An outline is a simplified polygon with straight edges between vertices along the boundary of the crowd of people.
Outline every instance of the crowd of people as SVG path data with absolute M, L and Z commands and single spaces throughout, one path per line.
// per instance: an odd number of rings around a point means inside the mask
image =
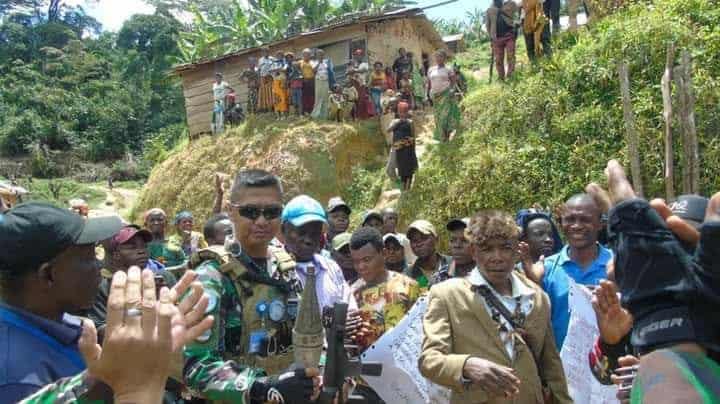
M 552 57 L 551 34 L 559 33 L 560 25 L 560 0 L 493 0 L 486 13 L 486 29 L 491 39 L 492 53 L 495 69 L 500 80 L 504 80 L 512 76 L 515 69 L 516 59 L 516 40 L 521 31 L 524 39 L 528 59 L 533 63 L 543 56 Z
M 336 121 L 378 119 L 390 149 L 387 171 L 391 179 L 399 181 L 403 189 L 409 189 L 417 166 L 415 151 L 415 131 L 412 117 L 414 112 L 432 106 L 436 125 L 434 135 L 437 140 L 447 141 L 458 128 L 460 117 L 459 101 L 467 89 L 464 77 L 456 66 L 447 66 L 448 56 L 444 50 L 438 50 L 433 56 L 433 64 L 426 55 L 420 60 L 403 48 L 398 49 L 398 56 L 390 67 L 376 60 L 371 67 L 362 49 L 356 49 L 345 67 L 344 82 L 336 79 L 335 66 L 322 49 L 304 49 L 300 58 L 296 58 L 294 53 L 280 51 L 273 57 L 268 48 L 263 48 L 259 59 L 249 57 L 249 67 L 242 72 L 241 79 L 247 86 L 246 113 L 273 113 L 280 121 L 290 115 L 309 116 L 314 119 Z M 222 132 L 225 123 L 237 123 L 245 114 L 237 99 L 236 91 L 217 72 L 213 86 L 213 102 L 212 133 Z
M 584 360 L 600 384 L 617 384 L 621 403 L 716 403 L 720 395 L 719 322 L 711 313 L 720 301 L 720 193 L 709 199 L 695 195 L 681 196 L 671 203 L 638 199 L 617 161 L 608 162 L 608 193 L 595 183 L 564 202 L 557 217 L 533 207 L 513 214 L 499 210 L 485 210 L 446 222 L 442 233 L 428 218 L 415 220 L 401 234 L 399 213 L 391 208 L 363 213 L 358 229 L 350 230 L 352 207 L 336 196 L 325 205 L 305 194 L 286 201 L 280 178 L 261 170 L 240 170 L 228 192 L 218 185 L 214 215 L 200 227 L 188 210 L 177 214 L 167 235 L 169 216 L 159 207 L 145 212 L 143 227 L 124 223 L 118 217 L 87 218 L 82 210 L 63 209 L 36 202 L 18 204 L 0 214 L 0 342 L 3 370 L 0 374 L 0 403 L 65 403 L 90 400 L 142 403 L 249 402 L 303 403 L 315 401 L 322 391 L 321 364 L 300 367 L 293 355 L 294 327 L 300 301 L 310 275 L 320 310 L 345 302 L 349 308 L 347 331 L 354 344 L 347 354 L 358 356 L 399 323 L 423 294 L 428 299 L 421 353 L 417 360 L 420 373 L 430 381 L 452 390 L 450 402 L 572 403 L 559 352 L 567 338 L 570 319 L 569 290 L 578 283 L 592 290 L 599 336 Z M 375 404 L 385 402 L 362 377 L 347 378 L 345 390 Z M 448 239 L 449 255 L 442 254 L 440 239 Z
M 263 47 L 260 58 L 250 57 L 248 61 L 249 65 L 241 74 L 241 79 L 247 86 L 246 113 L 274 113 L 278 119 L 283 119 L 290 114 L 310 116 L 316 119 L 330 119 L 336 121 L 364 119 L 381 116 L 394 108 L 383 100 L 383 95 L 393 100 L 392 104 L 403 101 L 409 104 L 413 110 L 435 103 L 434 96 L 452 87 L 452 94 L 463 93 L 466 88 L 464 80 L 457 67 L 447 68 L 448 54 L 443 50 L 438 50 L 432 60 L 425 54 L 421 60 L 401 47 L 392 65 L 386 66 L 381 60 L 370 64 L 362 49 L 354 49 L 352 57 L 344 66 L 344 81 L 336 80 L 336 67 L 321 49 L 305 48 L 299 58 L 292 52 L 279 51 L 272 57 L 269 48 Z M 217 111 L 227 111 L 239 107 L 234 88 L 224 81 L 222 73 L 217 73 L 213 88 L 213 96 Z M 216 132 L 222 129 L 222 125 L 216 125 L 216 116 L 213 112 L 213 128 Z M 437 89 L 432 90 L 433 81 Z

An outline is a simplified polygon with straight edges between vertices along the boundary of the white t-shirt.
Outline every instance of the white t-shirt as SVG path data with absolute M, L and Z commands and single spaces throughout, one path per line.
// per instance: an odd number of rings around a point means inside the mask
M 356 71 L 354 74 L 356 80 L 363 85 L 367 83 L 367 80 L 369 68 L 369 64 L 365 62 L 362 62 L 356 65 L 353 61 L 353 67 Z
M 328 65 L 326 60 L 321 61 L 323 62 L 318 62 L 317 66 L 316 75 L 316 80 L 328 80 L 329 76 L 329 72 Z
M 213 82 L 213 91 L 214 101 L 224 101 L 229 84 L 227 82 L 223 81 L 221 83 Z
M 451 70 L 444 66 L 443 67 L 433 66 L 428 70 L 428 77 L 430 81 L 431 85 L 430 95 L 432 96 L 440 93 L 452 86 L 451 78 L 454 74 Z

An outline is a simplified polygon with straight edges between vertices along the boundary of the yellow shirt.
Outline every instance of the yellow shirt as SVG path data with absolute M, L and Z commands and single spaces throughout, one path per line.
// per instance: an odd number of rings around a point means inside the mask
M 300 68 L 304 79 L 313 79 L 315 75 L 313 68 L 311 60 L 307 62 L 303 60 L 302 59 L 299 63 Z

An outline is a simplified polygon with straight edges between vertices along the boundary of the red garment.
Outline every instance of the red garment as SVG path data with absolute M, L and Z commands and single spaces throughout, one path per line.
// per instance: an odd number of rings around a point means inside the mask
M 386 89 L 391 89 L 395 91 L 397 90 L 397 82 L 394 75 L 386 73 Z
M 368 89 L 363 85 L 357 82 L 353 82 L 354 86 L 358 93 L 358 98 L 356 110 L 356 114 L 358 119 L 367 119 L 370 117 L 374 116 L 374 107 L 370 99 Z
M 499 78 L 503 81 L 506 77 L 510 77 L 514 71 L 515 67 L 515 52 L 516 46 L 514 33 L 510 33 L 504 36 L 498 38 L 493 43 L 493 49 L 495 61 L 495 65 Z M 505 67 L 505 61 L 507 55 L 507 70 Z
M 315 83 L 314 79 L 307 79 L 303 80 L 302 93 L 302 101 L 303 113 L 309 114 L 313 112 L 315 101 Z

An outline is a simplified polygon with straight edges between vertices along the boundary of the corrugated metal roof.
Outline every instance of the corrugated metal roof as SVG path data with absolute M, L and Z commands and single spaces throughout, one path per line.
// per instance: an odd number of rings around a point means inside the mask
M 211 63 L 256 51 L 265 46 L 274 46 L 303 37 L 320 34 L 330 30 L 358 24 L 363 24 L 372 22 L 418 16 L 425 16 L 421 8 L 405 8 L 384 13 L 377 15 L 364 15 L 360 14 L 354 17 L 350 16 L 346 19 L 304 32 L 279 40 L 263 44 L 258 46 L 241 49 L 218 57 L 207 59 L 202 59 L 196 62 L 175 66 L 173 70 L 176 73 L 194 69 L 199 66 Z

